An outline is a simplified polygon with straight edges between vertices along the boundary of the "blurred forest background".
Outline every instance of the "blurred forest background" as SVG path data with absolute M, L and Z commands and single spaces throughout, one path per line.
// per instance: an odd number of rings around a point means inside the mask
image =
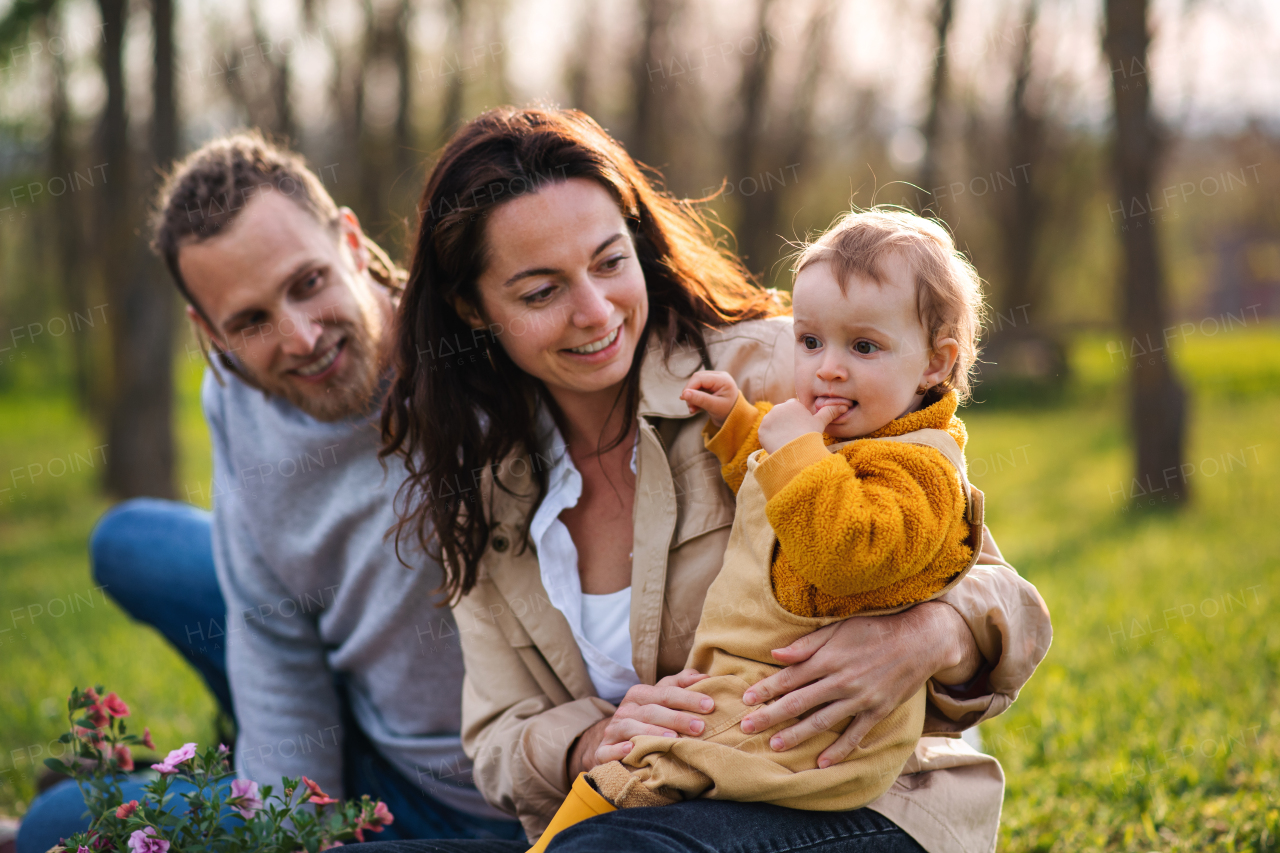
M 209 738 L 212 703 L 178 658 L 112 608 L 88 576 L 85 537 L 112 499 L 148 494 L 208 505 L 208 448 L 195 396 L 202 364 L 163 266 L 146 249 L 148 207 L 163 168 L 210 137 L 253 126 L 289 141 L 381 244 L 400 259 L 416 224 L 415 203 L 435 151 L 461 123 L 491 105 L 541 103 L 576 107 L 590 113 L 681 196 L 705 197 L 761 281 L 788 288 L 790 246 L 853 204 L 894 203 L 942 218 L 988 284 L 992 310 L 976 406 L 969 410 L 971 466 L 1006 554 L 1041 587 L 1056 619 L 1055 648 L 1017 706 L 983 729 L 1010 776 L 1002 847 L 1019 850 L 1280 849 L 1276 580 L 1275 426 L 1280 414 L 1280 7 L 1260 0 L 291 0 L 0 0 L 0 814 L 19 816 L 31 798 L 70 684 L 102 681 L 138 701 L 158 740 Z M 100 608 L 55 618 L 50 601 L 91 591 Z

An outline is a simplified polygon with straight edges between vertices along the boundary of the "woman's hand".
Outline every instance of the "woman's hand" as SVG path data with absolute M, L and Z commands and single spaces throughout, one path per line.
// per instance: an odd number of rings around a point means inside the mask
M 691 414 L 701 410 L 706 411 L 714 425 L 718 428 L 722 426 L 733 410 L 740 392 L 736 382 L 730 374 L 720 371 L 699 370 L 693 374 L 681 394 L 681 399 L 686 402 Z
M 776 702 L 745 717 L 740 724 L 744 733 L 761 732 L 780 722 L 807 714 L 799 722 L 774 734 L 769 743 L 774 750 L 789 749 L 848 718 L 854 718 L 842 735 L 819 756 L 817 767 L 824 768 L 845 759 L 874 725 L 916 693 L 929 678 L 937 676 L 942 683 L 959 684 L 972 678 L 983 660 L 967 624 L 952 607 L 940 602 L 928 602 L 892 616 L 853 617 L 811 633 L 790 646 L 773 652 L 774 658 L 788 667 L 750 687 L 743 695 L 744 704 L 753 705 L 776 698 Z
M 641 735 L 665 737 L 699 736 L 706 726 L 699 716 L 714 711 L 714 702 L 710 697 L 686 689 L 709 676 L 689 669 L 657 681 L 656 685 L 636 685 L 629 689 L 611 718 L 598 722 L 580 736 L 570 752 L 568 766 L 570 780 L 600 764 L 624 758 L 631 750 L 630 738 Z

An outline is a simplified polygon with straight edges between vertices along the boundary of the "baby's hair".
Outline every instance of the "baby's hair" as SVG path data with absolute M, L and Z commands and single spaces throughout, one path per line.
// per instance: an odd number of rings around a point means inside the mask
M 800 246 L 794 270 L 796 274 L 816 263 L 828 261 L 843 292 L 851 275 L 857 273 L 883 284 L 885 280 L 881 264 L 885 257 L 900 252 L 911 267 L 916 285 L 918 317 L 927 332 L 930 345 L 944 337 L 955 338 L 960 350 L 949 377 L 937 386 L 939 391 L 955 390 L 962 401 L 970 397 L 970 376 L 978 354 L 978 340 L 985 311 L 979 278 L 973 266 L 956 247 L 948 231 L 939 223 L 899 208 L 881 205 L 864 210 L 855 209 L 843 215 L 818 239 Z

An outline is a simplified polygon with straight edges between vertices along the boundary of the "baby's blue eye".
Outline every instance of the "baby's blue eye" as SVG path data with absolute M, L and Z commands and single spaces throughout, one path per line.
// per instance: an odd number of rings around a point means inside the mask
M 880 349 L 877 345 L 868 341 L 863 340 L 855 343 L 854 348 L 857 353 L 862 354 L 870 354 Z

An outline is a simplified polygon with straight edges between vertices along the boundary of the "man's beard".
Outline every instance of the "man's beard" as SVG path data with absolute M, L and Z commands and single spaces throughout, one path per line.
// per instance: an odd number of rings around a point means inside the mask
M 316 391 L 309 394 L 300 389 L 297 383 L 276 375 L 263 376 L 249 373 L 250 380 L 267 394 L 281 397 L 305 413 L 322 422 L 333 422 L 370 412 L 378 402 L 377 397 L 384 366 L 381 349 L 373 339 L 368 323 L 342 322 L 329 326 L 339 334 L 324 337 L 334 340 L 346 339 L 339 357 L 343 362 L 340 372 L 323 385 L 316 386 Z

